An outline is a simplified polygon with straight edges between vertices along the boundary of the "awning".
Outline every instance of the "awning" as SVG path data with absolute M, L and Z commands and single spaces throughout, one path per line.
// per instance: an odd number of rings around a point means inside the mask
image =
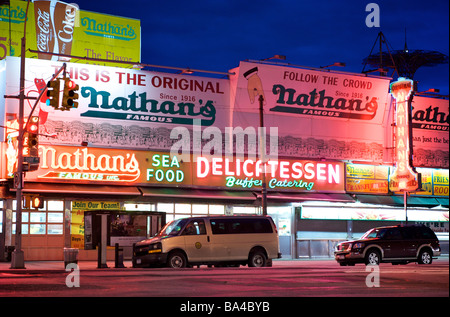
M 274 200 L 279 200 L 295 202 L 308 201 L 319 201 L 340 202 L 354 202 L 354 199 L 350 195 L 338 193 L 288 193 L 272 192 L 268 192 L 267 199 Z M 261 199 L 262 195 L 261 192 L 256 193 L 258 199 Z
M 235 191 L 211 190 L 192 189 L 172 188 L 161 188 L 139 187 L 141 192 L 144 197 L 149 197 L 180 198 L 212 199 L 240 200 L 253 201 L 255 200 L 255 196 L 251 192 Z
M 435 198 L 439 203 L 441 205 L 445 207 L 449 207 L 449 199 L 447 198 Z
M 84 194 L 107 195 L 125 195 L 140 196 L 141 192 L 136 187 L 130 186 L 108 186 L 86 185 L 64 184 L 31 183 L 25 183 L 23 190 L 24 193 L 49 194 Z M 13 188 L 12 191 L 16 191 Z
M 392 206 L 404 206 L 404 197 L 395 195 L 391 196 L 375 195 L 356 195 L 357 200 L 362 203 L 374 204 Z M 407 206 L 416 207 L 422 206 L 425 207 L 431 207 L 440 205 L 440 203 L 436 198 L 431 197 L 407 196 Z

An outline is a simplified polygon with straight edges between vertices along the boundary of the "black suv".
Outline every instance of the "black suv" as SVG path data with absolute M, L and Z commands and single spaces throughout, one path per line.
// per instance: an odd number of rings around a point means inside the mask
M 431 264 L 433 257 L 439 256 L 441 252 L 439 242 L 434 232 L 429 228 L 423 225 L 409 225 L 405 226 L 400 225 L 396 226 L 391 226 L 374 228 L 368 231 L 358 240 L 342 242 L 336 246 L 335 253 L 335 259 L 341 266 L 350 265 L 357 263 L 364 263 L 367 265 L 377 265 L 382 262 L 390 262 L 393 264 L 406 264 L 410 262 L 417 262 L 420 264 Z

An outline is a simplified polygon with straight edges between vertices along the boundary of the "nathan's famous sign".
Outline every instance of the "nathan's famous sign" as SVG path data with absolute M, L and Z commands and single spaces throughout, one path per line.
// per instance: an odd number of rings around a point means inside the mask
M 411 119 L 411 103 L 413 96 L 413 81 L 405 78 L 399 78 L 396 82 L 392 83 L 390 89 L 392 95 L 395 100 L 395 120 L 396 126 L 395 135 L 396 139 L 395 150 L 395 167 L 393 172 L 389 178 L 389 187 L 391 191 L 414 191 L 420 188 L 420 174 L 417 173 L 411 165 L 412 159 Z
M 68 113 L 63 113 L 46 104 L 46 95 L 41 98 L 34 113 L 40 116 L 40 125 L 44 130 L 44 135 L 54 135 L 55 138 L 41 138 L 40 143 L 79 145 L 84 140 L 97 146 L 136 148 L 149 148 L 154 144 L 158 145 L 170 141 L 169 135 L 172 128 L 180 126 L 188 126 L 192 128 L 193 124 L 209 127 L 213 125 L 221 129 L 229 126 L 229 80 L 220 79 L 101 66 L 82 64 L 67 63 L 67 74 L 79 87 L 79 105 Z M 38 96 L 54 72 L 61 67 L 61 62 L 27 59 L 25 78 L 30 84 L 25 92 L 29 96 Z M 20 58 L 8 57 L 6 71 L 11 85 L 7 86 L 6 94 L 12 94 L 19 89 L 13 83 L 19 83 Z M 7 113 L 17 113 L 17 100 L 6 100 Z
M 242 62 L 239 68 L 237 88 L 242 90 L 236 94 L 237 106 L 247 108 L 258 100 L 256 96 L 263 95 L 267 109 L 271 112 L 290 116 L 295 115 L 362 120 L 373 120 L 379 122 L 386 103 L 389 80 L 379 78 L 359 76 L 351 74 L 296 68 Z
M 27 30 L 27 47 L 39 53 L 27 52 L 25 57 L 52 60 L 59 60 L 58 56 L 45 53 L 50 53 L 119 61 L 136 62 L 141 62 L 140 49 L 140 20 L 131 19 L 85 11 L 75 4 L 56 1 L 38 0 L 29 3 Z M 0 60 L 8 56 L 20 56 L 21 52 L 20 45 L 24 30 L 27 2 L 23 1 L 11 0 L 9 5 L 0 5 Z M 120 67 L 119 63 L 96 62 L 96 64 L 109 65 Z M 84 60 L 71 59 L 75 62 L 86 63 Z
M 40 165 L 38 170 L 26 173 L 26 181 L 104 184 L 153 185 L 178 186 L 233 189 L 238 190 L 259 190 L 262 185 L 262 174 L 264 169 L 262 161 L 254 158 L 244 158 L 221 156 L 211 156 L 197 155 L 189 160 L 183 160 L 181 156 L 167 152 L 137 151 L 84 147 L 39 145 Z M 303 160 L 269 159 L 266 164 L 266 178 L 268 190 L 286 191 L 313 192 L 317 191 L 344 192 L 344 163 L 334 162 Z

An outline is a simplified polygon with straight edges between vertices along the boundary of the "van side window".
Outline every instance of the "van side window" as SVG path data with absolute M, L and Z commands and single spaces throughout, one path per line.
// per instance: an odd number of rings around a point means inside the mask
M 206 229 L 205 225 L 204 220 L 192 220 L 191 222 L 187 224 L 186 228 L 184 230 L 182 235 L 202 235 L 206 234 Z
M 230 219 L 212 219 L 210 220 L 212 232 L 214 234 L 236 234 L 259 233 L 271 233 L 273 232 L 271 224 L 268 219 Z

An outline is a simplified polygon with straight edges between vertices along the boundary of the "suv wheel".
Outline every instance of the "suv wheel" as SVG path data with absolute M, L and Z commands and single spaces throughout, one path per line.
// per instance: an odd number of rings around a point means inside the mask
M 421 264 L 431 264 L 432 262 L 432 256 L 431 252 L 427 249 L 420 251 L 420 253 L 418 259 L 418 263 Z
M 381 261 L 381 256 L 380 252 L 374 249 L 370 249 L 366 254 L 365 259 L 365 264 L 368 265 L 379 265 Z

